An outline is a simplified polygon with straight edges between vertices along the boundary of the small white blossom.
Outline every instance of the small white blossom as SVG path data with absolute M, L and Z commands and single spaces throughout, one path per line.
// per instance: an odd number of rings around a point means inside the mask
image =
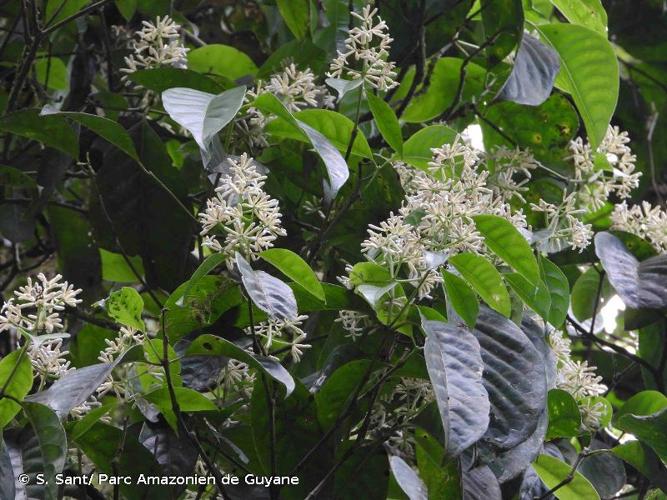
M 354 341 L 358 338 L 362 336 L 363 332 L 370 327 L 370 319 L 366 314 L 351 310 L 338 310 L 338 317 L 335 322 L 340 323 L 343 329 L 347 332 L 346 337 L 350 338 Z
M 374 20 L 378 10 L 370 5 L 365 5 L 361 14 L 351 11 L 351 15 L 361 21 L 361 25 L 353 28 L 349 31 L 344 50 L 337 52 L 337 56 L 331 63 L 328 76 L 336 78 L 346 77 L 353 80 L 362 79 L 373 87 L 381 91 L 389 90 L 398 84 L 394 79 L 396 79 L 395 64 L 387 60 L 392 39 L 388 34 L 387 23 L 378 17 Z
M 295 361 L 299 361 L 302 353 L 302 349 L 309 348 L 310 345 L 299 343 L 308 336 L 301 328 L 302 323 L 309 317 L 305 315 L 300 315 L 293 318 L 270 318 L 255 325 L 254 330 L 250 327 L 246 328 L 246 333 L 249 335 L 254 334 L 264 339 L 264 344 L 266 349 L 270 349 L 275 339 L 287 340 L 290 344 L 290 351 L 292 356 Z
M 120 354 L 126 351 L 133 346 L 143 344 L 145 337 L 142 332 L 138 332 L 135 328 L 131 327 L 121 326 L 118 336 L 113 339 L 104 339 L 107 346 L 98 356 L 98 360 L 104 363 L 111 363 Z
M 279 211 L 278 201 L 267 195 L 263 190 L 265 176 L 259 173 L 251 158 L 244 153 L 238 160 L 228 159 L 230 173 L 222 177 L 216 191 L 216 196 L 207 200 L 206 210 L 198 215 L 202 224 L 201 235 L 205 236 L 203 244 L 214 251 L 224 253 L 227 257 L 227 266 L 233 268 L 233 258 L 237 251 L 247 258 L 254 260 L 260 252 L 272 246 L 276 238 L 287 234 L 281 226 L 281 215 Z
M 588 247 L 593 236 L 592 226 L 583 222 L 579 217 L 586 211 L 577 207 L 577 193 L 564 194 L 562 202 L 558 206 L 540 199 L 538 204 L 530 204 L 533 211 L 545 213 L 546 228 L 543 232 L 544 236 L 539 243 L 538 247 L 549 253 L 561 250 L 570 246 L 581 251 Z
M 612 228 L 624 231 L 645 239 L 652 243 L 655 248 L 661 252 L 667 252 L 667 213 L 658 206 L 653 207 L 648 201 L 644 201 L 639 205 L 634 205 L 630 207 L 624 202 L 615 206 L 611 216 L 613 223 Z
M 179 35 L 180 26 L 173 21 L 169 16 L 159 17 L 158 15 L 154 23 L 147 21 L 142 22 L 142 29 L 135 33 L 135 39 L 129 44 L 134 52 L 124 59 L 127 67 L 120 70 L 125 73 L 129 74 L 142 69 L 150 69 L 165 66 L 180 68 L 187 68 L 186 56 L 189 49 L 183 46 Z
M 315 83 L 315 76 L 311 69 L 299 70 L 293 62 L 284 67 L 283 71 L 272 75 L 262 91 L 271 93 L 280 99 L 290 111 L 295 112 L 307 107 L 317 107 L 321 104 L 325 104 L 330 102 L 330 96 L 326 88 Z
M 548 339 L 556 359 L 556 388 L 568 391 L 577 402 L 582 416 L 582 424 L 587 429 L 593 430 L 598 427 L 604 408 L 603 404 L 599 402 L 593 403 L 590 398 L 604 394 L 608 388 L 602 383 L 602 377 L 595 374 L 596 367 L 591 366 L 585 361 L 574 361 L 571 356 L 571 342 L 560 331 L 551 330 Z

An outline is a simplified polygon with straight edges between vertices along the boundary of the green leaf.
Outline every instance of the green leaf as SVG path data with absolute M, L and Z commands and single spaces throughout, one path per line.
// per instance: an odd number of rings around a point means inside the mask
M 303 39 L 308 31 L 309 21 L 309 10 L 310 12 L 309 0 L 277 0 L 277 5 L 280 13 L 285 23 L 297 39 Z
M 654 450 L 663 461 L 667 461 L 667 407 L 649 415 L 624 414 L 619 417 L 617 421 L 616 427 L 622 430 L 633 434 L 643 442 L 653 448 Z
M 551 2 L 567 19 L 570 23 L 580 25 L 591 29 L 599 33 L 605 37 L 607 36 L 607 14 L 600 0 L 551 0 Z
M 612 448 L 612 452 L 635 468 L 654 484 L 660 488 L 663 492 L 667 493 L 667 470 L 657 455 L 653 452 L 651 448 L 639 441 L 630 441 Z
M 426 169 L 433 156 L 431 149 L 443 146 L 443 144 L 452 143 L 457 135 L 456 131 L 444 125 L 431 125 L 418 131 L 405 141 L 403 148 L 403 161 L 411 165 L 421 169 Z
M 315 393 L 315 397 L 318 419 L 323 429 L 327 430 L 332 427 L 352 395 L 354 395 L 355 389 L 363 380 L 371 365 L 371 361 L 366 359 L 352 361 L 341 366 L 326 380 L 320 390 Z
M 99 250 L 102 266 L 102 278 L 107 281 L 111 281 L 119 283 L 134 283 L 140 280 L 135 274 L 123 255 L 105 250 L 100 248 Z M 144 274 L 143 264 L 140 258 L 136 256 L 130 256 L 129 261 L 140 276 Z
M 489 68 L 498 64 L 520 43 L 523 32 L 524 20 L 522 4 L 521 0 L 480 0 L 480 8 L 484 33 L 484 40 L 491 43 L 486 50 L 487 64 Z
M 260 255 L 260 257 L 271 264 L 292 280 L 300 285 L 320 300 L 325 301 L 325 296 L 323 287 L 312 268 L 297 254 L 287 249 L 277 248 L 273 248 L 263 251 Z
M 56 474 L 60 474 L 63 470 L 67 454 L 67 438 L 59 418 L 51 409 L 44 405 L 37 403 L 23 402 L 23 409 L 30 425 L 30 429 L 25 429 L 21 434 L 21 440 L 19 444 L 23 455 L 22 470 L 15 470 L 15 474 L 28 473 L 32 480 L 32 485 L 27 487 L 30 491 L 30 497 L 37 496 L 54 500 L 58 498 L 58 486 L 56 482 Z M 37 484 L 36 477 L 40 472 L 47 483 L 42 486 Z M 36 495 L 35 489 L 42 490 Z
M 183 387 L 174 387 L 173 390 L 180 410 L 185 413 L 205 411 L 218 411 L 217 406 L 209 399 L 197 391 Z M 178 432 L 178 424 L 176 415 L 174 413 L 169 388 L 163 387 L 144 396 L 146 400 L 156 405 L 174 431 Z
M 24 348 L 13 352 L 4 357 L 0 362 L 0 388 L 2 388 L 4 393 L 20 401 L 26 396 L 32 387 L 33 379 L 33 371 L 29 356 L 26 353 Z M 8 423 L 10 423 L 14 417 L 20 410 L 20 405 L 13 400 L 3 397 L 0 401 L 0 429 L 4 429 Z
M 116 7 L 119 11 L 126 21 L 130 21 L 134 16 L 137 6 L 137 0 L 114 0 Z
M 561 271 L 559 267 L 543 256 L 540 260 L 543 281 L 546 285 L 550 295 L 551 303 L 548 316 L 547 321 L 557 328 L 561 326 L 565 320 L 568 311 L 570 296 L 569 283 L 565 274 Z
M 88 4 L 90 0 L 48 0 L 44 14 L 44 24 L 47 28 L 75 14 Z
M 549 314 L 551 303 L 551 299 L 549 291 L 541 281 L 536 284 L 532 284 L 524 277 L 517 273 L 509 273 L 504 275 L 505 279 L 525 304 L 539 314 L 542 318 L 547 319 Z
M 577 403 L 571 395 L 566 391 L 558 389 L 553 389 L 548 392 L 548 400 L 547 405 L 549 417 L 549 424 L 546 439 L 552 439 L 558 437 L 573 437 L 578 435 L 581 425 L 581 414 Z
M 616 56 L 609 42 L 600 34 L 585 27 L 569 24 L 549 24 L 536 27 L 541 35 L 556 49 L 561 58 L 561 69 L 556 81 L 557 86 L 570 93 L 585 124 L 591 146 L 594 150 L 599 146 L 605 135 L 616 106 L 619 90 L 619 71 Z
M 418 93 L 412 99 L 401 117 L 403 121 L 410 123 L 420 123 L 434 119 L 450 108 L 455 101 L 461 76 L 461 67 L 464 61 L 460 58 L 444 57 L 437 60 L 431 76 L 429 85 L 424 92 Z M 468 102 L 482 91 L 484 86 L 485 69 L 474 63 L 468 63 L 465 70 L 463 88 L 460 100 L 463 103 Z
M 139 70 L 128 75 L 129 80 L 148 89 L 158 93 L 161 93 L 171 88 L 180 87 L 188 88 L 217 95 L 225 90 L 225 87 L 218 83 L 213 79 L 192 70 L 168 67 Z
M 246 76 L 254 76 L 257 71 L 257 67 L 253 61 L 244 53 L 233 47 L 221 44 L 210 44 L 195 49 L 188 52 L 188 68 L 193 71 L 206 74 L 212 74 L 222 76 L 231 80 L 236 80 Z
M 368 104 L 378 129 L 387 143 L 391 147 L 402 157 L 403 152 L 403 142 L 401 128 L 395 113 L 391 106 L 382 99 L 371 92 L 367 92 L 367 98 Z
M 465 322 L 470 328 L 474 327 L 479 310 L 479 302 L 475 293 L 462 278 L 447 271 L 442 270 L 442 274 L 447 298 L 454 310 Z
M 31 109 L 25 109 L 11 113 L 0 118 L 0 131 L 9 132 L 29 139 L 38 141 L 48 146 L 63 152 L 75 159 L 78 159 L 79 152 L 77 136 L 64 118 L 57 116 L 40 116 L 39 110 Z
M 107 118 L 91 114 L 75 112 L 58 112 L 57 115 L 64 116 L 82 125 L 109 142 L 120 149 L 133 159 L 138 160 L 139 157 L 131 138 L 127 131 L 119 124 Z M 52 114 L 47 111 L 47 115 Z
M 42 85 L 54 90 L 67 91 L 69 88 L 69 77 L 66 65 L 64 63 L 61 58 L 55 57 L 37 59 L 34 64 L 34 67 L 38 82 Z
M 473 218 L 478 231 L 484 236 L 486 246 L 531 283 L 536 284 L 540 283 L 540 275 L 537 261 L 529 244 L 513 224 L 503 217 L 492 215 L 478 215 Z
M 347 151 L 354 127 L 353 121 L 341 114 L 332 110 L 316 109 L 307 109 L 296 113 L 293 116 L 299 121 L 308 125 L 326 137 L 330 143 L 343 153 Z M 265 128 L 268 133 L 276 137 L 287 138 L 306 142 L 310 142 L 308 137 L 300 130 L 296 128 L 289 122 L 278 120 L 269 123 Z M 352 154 L 366 158 L 372 158 L 372 152 L 362 132 L 359 129 L 352 148 Z
M 556 458 L 549 455 L 541 454 L 533 464 L 533 468 L 540 478 L 549 489 L 554 488 L 568 477 L 572 470 L 571 466 Z M 600 496 L 588 480 L 581 474 L 574 470 L 573 479 L 554 492 L 554 495 L 560 500 L 599 500 Z
M 501 275 L 498 271 L 488 260 L 483 257 L 472 253 L 464 252 L 450 258 L 449 261 L 459 272 L 468 283 L 490 307 L 507 317 L 511 315 L 511 304 L 509 295 L 507 290 L 503 283 Z
M 163 363 L 164 355 L 164 338 L 156 338 L 144 341 L 143 346 L 143 354 L 146 361 L 155 365 L 160 365 Z M 171 345 L 167 344 L 167 357 L 171 379 L 174 386 L 178 387 L 183 385 L 181 373 L 181 365 L 179 361 L 180 358 Z M 163 379 L 156 379 L 161 383 Z
M 141 317 L 144 307 L 144 302 L 137 290 L 129 287 L 124 287 L 119 290 L 112 292 L 105 302 L 105 307 L 109 316 L 122 325 L 134 328 L 141 331 L 145 331 L 145 325 Z
M 652 390 L 646 390 L 637 393 L 627 400 L 621 408 L 615 413 L 614 420 L 615 424 L 622 416 L 630 414 L 639 415 L 649 415 L 659 411 L 667 407 L 667 396 L 658 391 Z
M 332 202 L 339 190 L 345 183 L 349 177 L 349 169 L 345 160 L 340 153 L 323 134 L 306 123 L 296 119 L 275 96 L 269 93 L 264 93 L 254 100 L 254 106 L 267 114 L 274 114 L 299 131 L 299 140 L 307 139 L 321 158 L 327 171 L 328 179 L 324 183 L 324 193 L 325 201 Z
M 596 299 L 598 296 L 598 290 L 600 286 L 601 275 L 593 266 L 578 277 L 572 289 L 571 300 L 572 311 L 576 319 L 580 321 L 584 321 L 592 317 L 593 312 L 596 307 Z
M 211 139 L 232 120 L 242 106 L 246 88 L 241 86 L 229 90 L 217 95 L 180 87 L 168 89 L 162 93 L 163 106 L 172 119 L 191 132 L 199 147 L 208 151 Z
M 197 337 L 191 344 L 186 353 L 188 356 L 203 355 L 209 355 L 224 356 L 241 361 L 258 370 L 270 376 L 286 387 L 286 398 L 291 394 L 295 386 L 294 380 L 287 370 L 277 361 L 274 359 L 251 354 L 235 344 L 220 337 L 208 334 Z

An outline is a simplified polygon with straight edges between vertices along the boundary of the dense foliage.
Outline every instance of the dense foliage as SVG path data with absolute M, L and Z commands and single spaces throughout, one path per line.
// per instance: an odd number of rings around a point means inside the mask
M 667 214 L 664 207 L 667 103 L 666 15 L 661 1 L 581 0 L 216 0 L 9 0 L 0 5 L 0 355 L 0 498 L 445 499 L 535 499 L 664 498 L 667 493 Z

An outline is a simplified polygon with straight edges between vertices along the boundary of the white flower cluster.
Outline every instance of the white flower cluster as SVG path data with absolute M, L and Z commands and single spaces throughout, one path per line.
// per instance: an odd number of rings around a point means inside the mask
M 487 160 L 487 165 L 489 165 L 490 175 L 488 181 L 489 186 L 494 192 L 494 194 L 508 202 L 515 198 L 523 203 L 527 203 L 522 193 L 529 189 L 524 185 L 531 179 L 531 171 L 537 168 L 538 164 L 531 152 L 518 147 L 511 149 L 504 146 L 500 146 L 493 149 L 489 154 Z
M 98 360 L 104 363 L 112 363 L 116 357 L 134 346 L 143 344 L 146 335 L 132 327 L 121 326 L 117 337 L 113 339 L 104 339 L 107 346 L 98 356 Z
M 398 84 L 394 79 L 396 75 L 394 63 L 387 60 L 392 39 L 388 34 L 387 24 L 378 16 L 376 21 L 377 8 L 367 5 L 363 7 L 361 15 L 351 11 L 351 15 L 361 21 L 361 25 L 350 30 L 346 39 L 344 52 L 338 51 L 337 56 L 331 63 L 328 76 L 336 78 L 346 77 L 355 80 L 362 79 L 371 86 L 381 91 L 389 90 Z
M 630 142 L 627 132 L 621 132 L 618 127 L 609 126 L 605 138 L 594 153 L 591 147 L 580 138 L 571 142 L 570 147 L 572 154 L 571 158 L 574 164 L 574 179 L 578 184 L 578 197 L 581 204 L 594 210 L 602 209 L 610 194 L 615 193 L 619 198 L 624 199 L 629 197 L 632 190 L 638 187 L 641 172 L 635 172 L 636 157 L 627 144 Z
M 288 344 L 290 355 L 293 361 L 298 363 L 301 359 L 304 350 L 310 348 L 312 345 L 301 343 L 307 338 L 307 333 L 302 330 L 301 325 L 309 317 L 305 315 L 300 315 L 293 318 L 270 318 L 254 326 L 254 334 L 264 339 L 265 348 L 270 349 L 276 339 Z M 249 335 L 253 334 L 253 329 L 249 326 L 245 331 Z
M 578 208 L 576 191 L 568 194 L 564 194 L 562 202 L 558 205 L 550 203 L 541 198 L 537 204 L 530 205 L 535 212 L 544 212 L 546 221 L 546 229 L 536 233 L 539 249 L 548 253 L 556 252 L 569 247 L 583 251 L 589 245 L 594 233 L 591 224 L 584 223 L 579 217 L 588 211 L 582 208 Z
M 427 405 L 436 400 L 430 381 L 425 379 L 403 377 L 393 389 L 380 397 L 374 406 L 371 415 L 371 424 L 372 434 L 376 436 L 393 428 L 399 428 L 384 444 L 391 449 L 394 454 L 398 454 L 408 459 L 414 458 L 414 435 L 405 426 Z
M 287 234 L 281 226 L 281 218 L 278 202 L 264 192 L 263 187 L 266 176 L 259 173 L 252 159 L 245 153 L 236 160 L 231 158 L 227 160 L 230 166 L 229 174 L 222 177 L 216 190 L 216 196 L 207 200 L 206 210 L 198 215 L 202 224 L 201 235 L 205 236 L 203 244 L 216 252 L 224 253 L 227 257 L 228 268 L 233 269 L 234 254 L 238 252 L 248 259 L 255 260 L 260 252 L 272 246 L 275 239 Z
M 549 335 L 549 342 L 556 358 L 557 365 L 556 388 L 568 391 L 577 402 L 581 414 L 583 426 L 587 429 L 592 430 L 599 428 L 601 418 L 605 409 L 603 403 L 590 399 L 606 393 L 607 387 L 601 383 L 602 377 L 595 374 L 596 367 L 588 365 L 587 361 L 574 361 L 571 356 L 571 342 L 560 331 L 552 330 Z
M 483 238 L 477 230 L 472 217 L 481 214 L 493 214 L 507 218 L 518 228 L 526 228 L 525 217 L 521 211 L 512 211 L 500 184 L 492 185 L 488 170 L 480 168 L 480 153 L 465 144 L 458 135 L 452 143 L 433 149 L 433 159 L 428 165 L 428 173 L 399 163 L 396 167 L 406 194 L 406 198 L 398 214 L 390 214 L 389 218 L 377 225 L 369 225 L 369 238 L 362 243 L 362 250 L 368 259 L 386 267 L 393 278 L 398 278 L 400 269 L 407 270 L 407 280 L 416 287 L 420 298 L 428 295 L 434 286 L 441 282 L 441 278 L 437 270 L 449 254 L 462 251 L 484 252 Z M 506 185 L 518 168 L 508 166 L 502 179 Z M 511 188 L 513 193 L 517 191 L 517 185 L 512 181 Z
M 331 107 L 333 104 L 333 96 L 331 96 L 325 86 L 319 85 L 315 82 L 315 76 L 310 67 L 300 71 L 293 62 L 285 65 L 282 71 L 271 76 L 268 83 L 262 88 L 258 85 L 257 95 L 267 92 L 271 93 L 280 99 L 287 108 L 292 112 L 296 112 L 308 107 Z
M 125 58 L 126 67 L 120 70 L 125 73 L 129 74 L 142 69 L 150 69 L 165 66 L 170 66 L 183 69 L 187 67 L 187 60 L 186 56 L 189 49 L 183 46 L 179 32 L 181 27 L 168 16 L 161 17 L 157 16 L 155 23 L 147 21 L 142 22 L 143 28 L 135 33 L 136 40 L 132 40 L 129 45 L 134 52 Z
M 334 322 L 341 323 L 342 328 L 348 333 L 345 336 L 353 341 L 362 336 L 364 332 L 368 330 L 372 325 L 372 321 L 368 315 L 352 310 L 339 310 L 338 317 Z
M 634 205 L 630 207 L 624 202 L 615 206 L 611 216 L 613 223 L 613 228 L 630 233 L 647 240 L 660 252 L 667 252 L 667 212 L 657 206 L 653 207 L 649 202 L 644 201 L 639 205 Z
M 226 394 L 232 391 L 240 392 L 247 397 L 250 397 L 255 377 L 254 373 L 251 372 L 247 364 L 237 360 L 229 359 L 226 366 L 221 372 L 219 379 L 222 386 Z
M 14 293 L 14 297 L 5 302 L 0 310 L 0 332 L 15 329 L 29 337 L 27 351 L 33 366 L 42 386 L 49 380 L 58 378 L 70 369 L 69 363 L 65 358 L 68 352 L 62 350 L 62 338 L 55 335 L 64 327 L 60 314 L 66 306 L 75 307 L 82 300 L 75 298 L 82 291 L 63 281 L 60 274 L 49 280 L 42 272 L 35 279 L 28 277 L 27 284 L 18 288 Z

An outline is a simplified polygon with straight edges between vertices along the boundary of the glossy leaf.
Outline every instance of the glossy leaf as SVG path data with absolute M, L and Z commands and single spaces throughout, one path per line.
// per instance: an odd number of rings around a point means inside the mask
M 608 276 L 609 280 L 626 305 L 635 309 L 657 309 L 667 307 L 667 258 L 663 256 L 652 257 L 640 263 L 625 247 L 619 239 L 607 232 L 602 232 L 595 235 L 595 250 Z
M 458 271 L 467 282 L 480 296 L 488 305 L 505 316 L 509 317 L 511 310 L 509 295 L 500 274 L 494 266 L 487 260 L 483 257 L 472 253 L 460 253 L 450 258 L 449 261 Z
M 30 390 L 33 383 L 33 374 L 32 365 L 29 357 L 24 350 L 19 350 L 6 355 L 0 362 L 0 386 L 6 394 L 19 401 L 23 400 Z M 20 409 L 20 405 L 12 399 L 6 398 L 0 399 L 0 429 L 5 428 L 9 424 Z
M 285 23 L 297 39 L 302 39 L 308 31 L 310 7 L 308 2 L 310 0 L 277 0 L 278 9 Z
M 619 75 L 618 64 L 613 49 L 605 37 L 585 27 L 571 24 L 550 24 L 537 27 L 540 34 L 559 54 L 561 61 L 561 69 L 556 81 L 558 86 L 571 94 L 586 127 L 591 146 L 596 149 L 605 135 L 617 102 L 619 90 Z
M 499 98 L 526 105 L 537 106 L 543 103 L 549 97 L 557 74 L 560 68 L 559 55 L 552 49 L 530 35 L 524 34 L 521 44 L 515 57 L 513 69 L 498 95 Z
M 485 245 L 530 282 L 536 284 L 540 283 L 539 268 L 536 259 L 527 241 L 510 221 L 502 217 L 493 215 L 479 215 L 473 217 L 477 229 L 484 237 Z
M 428 494 L 426 487 L 415 471 L 401 458 L 397 456 L 389 456 L 389 462 L 392 473 L 398 484 L 410 500 L 428 500 Z
M 578 435 L 581 425 L 581 414 L 577 403 L 571 395 L 566 391 L 558 389 L 551 389 L 548 394 L 548 401 L 549 425 L 547 433 L 547 439 L 551 439 L 557 437 L 572 437 Z
M 546 258 L 541 258 L 540 263 L 542 274 L 542 278 L 549 292 L 551 302 L 547 321 L 556 327 L 560 327 L 565 320 L 568 311 L 570 295 L 569 284 L 567 278 L 559 267 Z
M 323 160 L 329 178 L 324 184 L 325 200 L 330 203 L 349 177 L 349 170 L 346 161 L 340 153 L 323 134 L 307 124 L 295 118 L 273 94 L 264 93 L 253 102 L 257 108 L 268 114 L 273 114 L 300 130 L 301 140 L 305 137 Z
M 570 23 L 584 26 L 593 30 L 606 37 L 607 35 L 607 14 L 600 0 L 551 0 L 551 2 L 567 19 Z
M 294 380 L 289 373 L 277 360 L 249 353 L 242 348 L 227 340 L 210 334 L 206 334 L 198 337 L 190 346 L 187 351 L 187 356 L 202 355 L 206 355 L 223 356 L 241 361 L 258 370 L 270 376 L 285 386 L 286 392 L 286 397 L 288 397 L 294 389 L 295 385 Z
M 474 292 L 463 279 L 447 271 L 443 271 L 442 274 L 447 298 L 453 309 L 465 322 L 470 328 L 474 327 L 479 310 L 479 302 L 477 297 Z
M 448 455 L 453 457 L 457 456 L 483 436 L 489 425 L 489 396 L 482 382 L 483 365 L 478 342 L 467 329 L 452 324 L 433 321 L 424 321 L 423 327 L 427 335 L 424 351 L 429 377 L 433 387 L 445 434 L 445 447 Z
M 247 55 L 236 48 L 228 45 L 218 44 L 210 44 L 194 49 L 188 52 L 188 68 L 199 73 L 218 75 L 233 80 L 237 80 L 243 77 L 250 76 L 254 76 L 257 71 L 257 67 L 253 61 Z
M 319 280 L 312 269 L 300 256 L 289 250 L 280 248 L 272 248 L 264 251 L 260 254 L 260 257 L 274 266 L 289 278 L 300 285 L 314 296 L 323 301 L 325 300 L 324 290 Z
M 456 131 L 444 125 L 432 125 L 419 130 L 406 140 L 403 146 L 403 160 L 407 163 L 421 169 L 426 169 L 433 156 L 431 149 L 443 146 L 443 144 L 452 143 L 456 136 Z
M 548 488 L 553 488 L 567 478 L 571 472 L 571 466 L 554 457 L 542 454 L 533 464 L 533 467 L 540 478 Z M 599 500 L 600 496 L 590 483 L 581 473 L 574 471 L 572 480 L 554 492 L 555 496 L 560 500 L 579 500 L 584 499 Z
M 506 449 L 516 446 L 532 435 L 536 428 L 539 417 L 545 409 L 547 393 L 545 368 L 543 357 L 523 331 L 510 320 L 487 308 L 481 308 L 476 328 L 472 331 L 479 343 L 484 364 L 483 381 L 490 399 L 492 419 L 484 439 L 497 446 Z
M 263 271 L 254 271 L 246 260 L 238 253 L 236 255 L 236 263 L 241 276 L 244 287 L 254 304 L 260 309 L 273 317 L 281 319 L 295 318 L 298 314 L 297 304 L 293 292 L 285 283 Z
M 533 284 L 521 275 L 517 273 L 510 273 L 504 275 L 505 280 L 509 283 L 512 288 L 525 304 L 535 311 L 543 318 L 548 319 L 551 304 L 551 297 L 548 290 L 545 285 L 541 282 Z
M 186 88 L 177 88 L 166 89 L 162 94 L 163 105 L 172 119 L 189 131 L 201 149 L 208 151 L 212 138 L 232 120 L 242 105 L 246 90 L 245 87 L 237 87 L 217 95 Z
M 403 150 L 403 140 L 400 125 L 393 109 L 381 98 L 368 91 L 367 98 L 369 107 L 374 117 L 375 123 L 387 144 L 392 147 L 395 152 L 402 156 Z

